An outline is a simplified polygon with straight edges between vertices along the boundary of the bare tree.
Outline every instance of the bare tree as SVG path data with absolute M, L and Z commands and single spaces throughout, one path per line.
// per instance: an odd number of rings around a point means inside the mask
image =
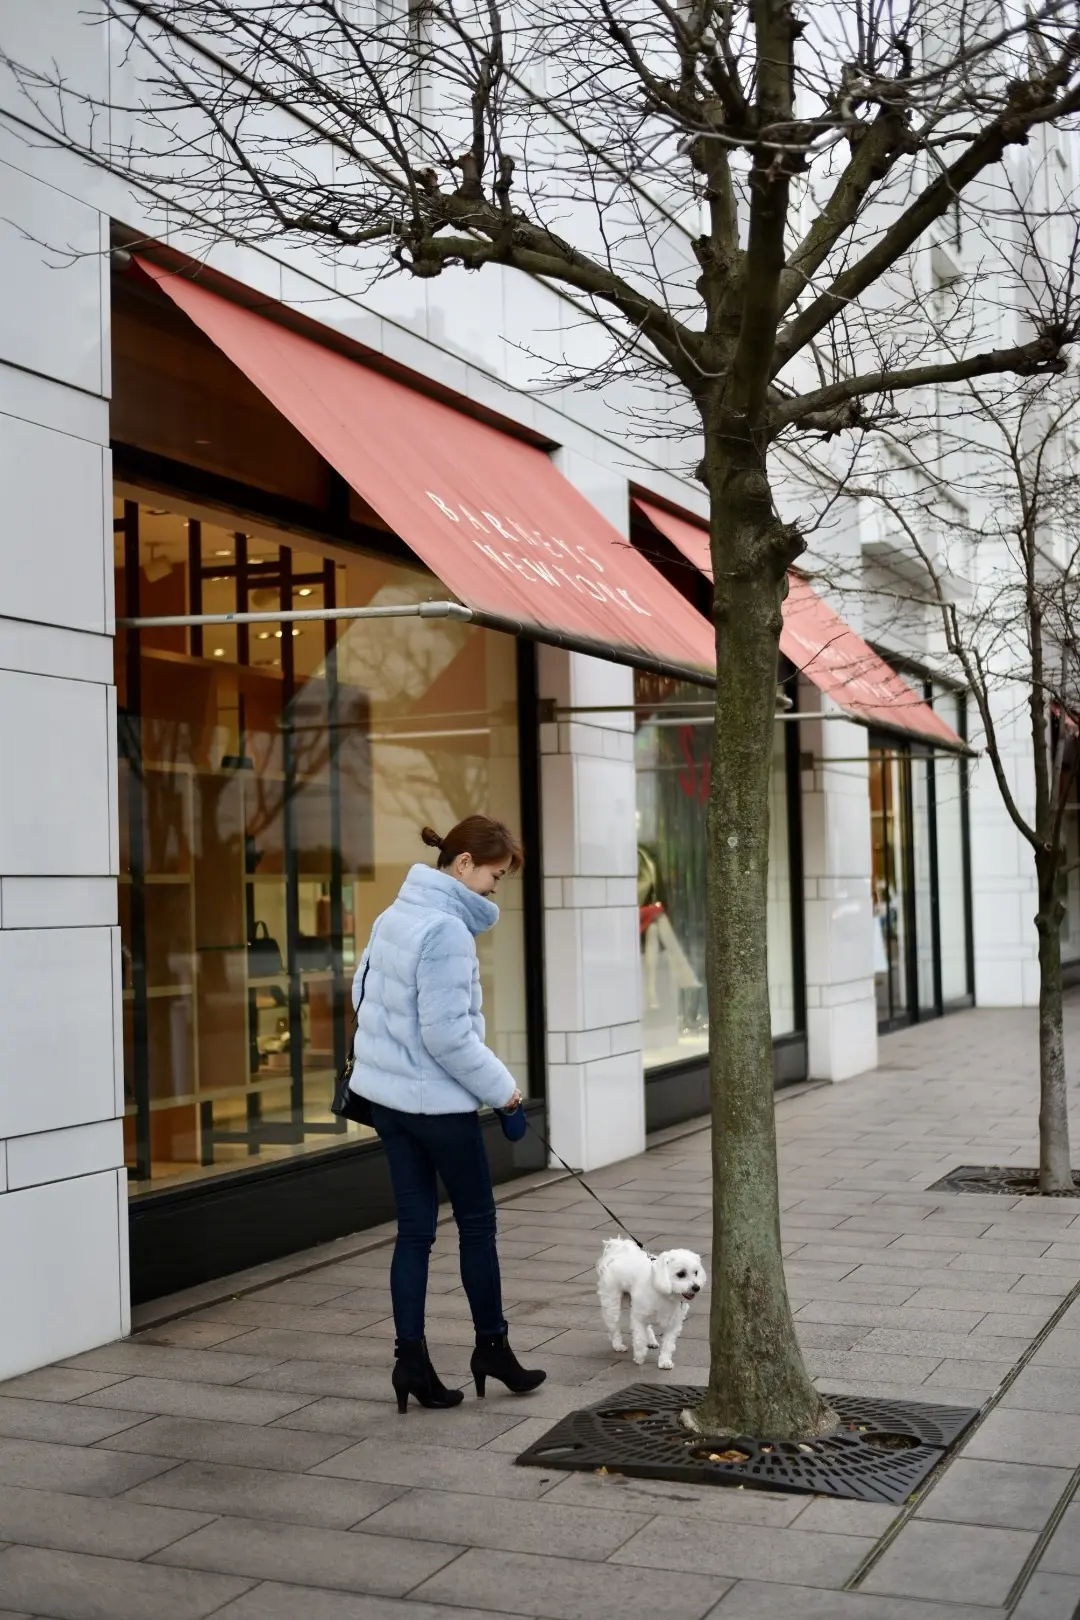
M 1073 1191 L 1063 1038 L 1061 936 L 1067 878 L 1077 862 L 1067 837 L 1080 754 L 1077 748 L 1080 678 L 1080 390 L 1075 375 L 1050 371 L 1045 375 L 971 378 L 912 395 L 905 416 L 879 422 L 876 435 L 839 456 L 812 444 L 787 447 L 788 470 L 822 521 L 831 510 L 859 500 L 880 520 L 874 616 L 937 620 L 936 654 L 941 668 L 959 677 L 974 701 L 982 743 L 1009 819 L 1032 853 L 1038 898 L 1035 916 L 1039 967 L 1039 1188 L 1044 1193 Z M 954 361 L 979 324 L 1008 322 L 1021 336 L 1076 326 L 1080 238 L 1053 132 L 1044 130 L 1004 174 L 996 209 L 985 212 L 968 233 L 966 269 L 939 242 L 927 289 L 928 340 L 945 360 Z M 1012 774 L 1016 730 L 1026 733 L 1032 792 Z M 867 597 L 867 583 L 834 564 L 825 570 L 834 588 Z
M 658 421 L 682 411 L 699 444 L 698 475 L 709 495 L 717 656 L 716 717 L 709 810 L 709 993 L 713 1112 L 714 1228 L 710 1387 L 693 1421 L 712 1432 L 809 1437 L 836 1422 L 806 1373 L 792 1323 L 780 1253 L 766 934 L 769 784 L 781 614 L 788 570 L 805 546 L 800 526 L 779 513 L 771 478 L 776 446 L 792 436 L 861 434 L 891 412 L 898 393 L 940 382 L 1057 372 L 1072 328 L 1052 321 L 1023 338 L 966 344 L 956 358 L 930 357 L 916 270 L 926 235 L 978 186 L 984 199 L 1009 148 L 1080 108 L 1080 5 L 1066 0 L 1013 8 L 996 0 L 864 0 L 797 11 L 790 0 L 436 0 L 410 0 L 405 9 L 359 0 L 99 0 L 111 26 L 130 38 L 128 107 L 94 105 L 54 74 L 23 70 L 22 86 L 53 133 L 210 234 L 252 241 L 307 238 L 348 265 L 427 278 L 497 265 L 543 280 L 593 324 L 605 343 L 598 375 L 614 394 L 621 375 L 652 386 Z
M 975 704 L 983 748 L 1009 819 L 1032 852 L 1038 897 L 1035 915 L 1039 969 L 1039 1189 L 1046 1194 L 1073 1190 L 1064 1054 L 1061 929 L 1066 910 L 1066 883 L 1077 861 L 1067 837 L 1080 753 L 1076 745 L 1080 712 L 1080 486 L 1075 469 L 1080 442 L 1080 392 L 1073 376 L 1011 383 L 969 382 L 954 392 L 939 414 L 932 434 L 912 434 L 910 422 L 892 433 L 892 454 L 878 455 L 873 473 L 846 477 L 836 493 L 877 507 L 886 514 L 889 539 L 875 591 L 894 613 L 926 608 L 939 619 L 939 665 L 959 675 Z M 1027 732 L 1033 795 L 1013 775 L 1015 731 Z M 839 590 L 852 587 L 840 574 L 832 580 Z

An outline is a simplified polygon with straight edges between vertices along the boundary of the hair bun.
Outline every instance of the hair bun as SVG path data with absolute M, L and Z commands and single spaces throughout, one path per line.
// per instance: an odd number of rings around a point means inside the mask
M 426 826 L 421 829 L 420 835 L 424 844 L 441 852 L 444 846 L 444 839 L 437 834 L 431 827 Z

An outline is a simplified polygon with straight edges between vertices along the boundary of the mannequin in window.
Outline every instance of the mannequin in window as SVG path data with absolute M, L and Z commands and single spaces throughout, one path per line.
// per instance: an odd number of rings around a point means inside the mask
M 656 856 L 644 846 L 638 845 L 638 882 L 639 922 L 644 964 L 645 1000 L 647 1010 L 659 1010 L 656 974 L 661 949 L 665 953 L 674 986 L 680 992 L 700 989 L 700 982 L 672 927 L 662 895 L 662 885 Z

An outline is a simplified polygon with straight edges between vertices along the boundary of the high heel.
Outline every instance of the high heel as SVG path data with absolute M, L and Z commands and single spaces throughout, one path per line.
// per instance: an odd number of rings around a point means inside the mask
M 503 1382 L 512 1394 L 530 1393 L 546 1380 L 546 1372 L 539 1369 L 527 1369 L 521 1366 L 509 1344 L 507 1332 L 496 1335 L 477 1335 L 476 1344 L 471 1360 L 471 1369 L 477 1396 L 481 1398 L 485 1396 L 487 1379 L 491 1377 Z
M 461 1389 L 446 1389 L 432 1366 L 425 1339 L 415 1340 L 397 1340 L 395 1347 L 396 1359 L 392 1374 L 392 1384 L 396 1395 L 399 1414 L 406 1414 L 410 1394 L 425 1408 L 446 1409 L 460 1404 L 464 1397 Z

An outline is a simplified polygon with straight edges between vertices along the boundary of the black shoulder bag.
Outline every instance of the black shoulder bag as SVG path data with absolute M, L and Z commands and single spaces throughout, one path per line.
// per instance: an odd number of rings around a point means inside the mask
M 345 1063 L 337 1077 L 331 1108 L 333 1115 L 372 1128 L 374 1123 L 371 1102 L 353 1090 L 350 1083 L 355 1064 L 355 1037 L 357 1032 L 359 1008 L 363 1001 L 371 959 L 371 943 L 368 944 L 368 959 L 363 974 L 358 1002 L 353 1014 Z

